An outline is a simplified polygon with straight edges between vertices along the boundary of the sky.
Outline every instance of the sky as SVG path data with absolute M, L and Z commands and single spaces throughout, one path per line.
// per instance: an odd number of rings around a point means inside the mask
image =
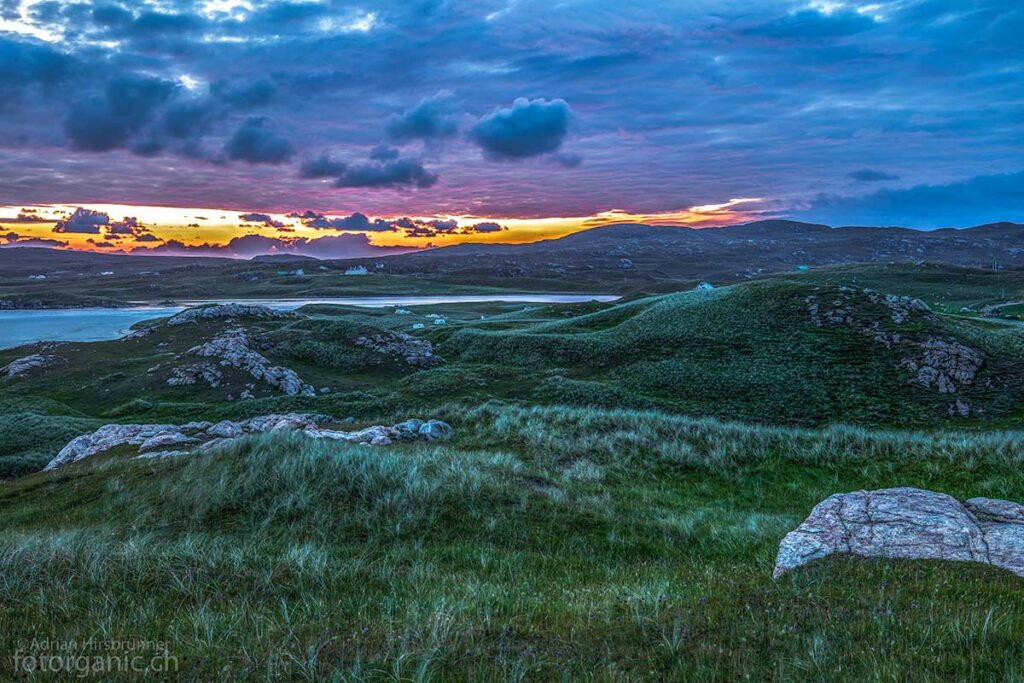
M 0 0 L 0 247 L 50 246 L 135 253 L 208 253 L 242 257 L 278 251 L 339 258 L 471 241 L 524 242 L 622 221 L 705 227 L 768 218 L 788 218 L 837 225 L 899 225 L 925 229 L 1024 219 L 1024 8 L 1018 0 L 882 0 L 878 2 L 727 0 L 465 0 L 291 1 L 241 0 L 99 2 Z

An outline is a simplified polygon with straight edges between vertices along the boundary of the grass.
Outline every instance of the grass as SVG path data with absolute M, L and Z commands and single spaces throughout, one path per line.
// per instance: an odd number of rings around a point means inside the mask
M 167 387 L 162 366 L 232 322 L 214 321 L 159 329 L 142 339 L 58 346 L 69 362 L 3 384 L 0 410 L 0 681 L 16 677 L 9 654 L 23 637 L 166 640 L 182 680 L 850 680 L 1024 680 L 1024 585 L 1017 576 L 979 565 L 833 558 L 771 581 L 777 544 L 821 499 L 840 491 L 914 485 L 964 498 L 979 496 L 1024 501 L 1024 440 L 1019 429 L 1024 351 L 1018 327 L 957 315 L 961 301 L 980 306 L 998 297 L 1013 275 L 968 273 L 945 289 L 928 268 L 895 266 L 824 271 L 712 290 L 630 298 L 614 304 L 531 305 L 490 303 L 417 308 L 410 314 L 323 305 L 308 307 L 306 320 L 241 320 L 265 356 L 331 393 L 287 398 L 259 386 L 255 400 L 225 401 L 251 378 L 227 373 L 222 387 Z M 72 437 L 107 422 L 172 422 L 229 419 L 293 410 L 355 416 L 358 424 L 388 424 L 411 416 L 443 418 L 456 428 L 451 441 L 373 448 L 277 435 L 250 437 L 207 454 L 162 461 L 136 460 L 114 451 L 49 473 L 32 473 Z M 913 386 L 897 368 L 900 358 L 853 330 L 812 325 L 805 298 L 811 293 L 826 301 L 843 284 L 923 297 L 952 314 L 895 324 L 886 312 L 860 301 L 856 313 L 908 338 L 951 337 L 985 352 L 979 382 L 957 393 L 979 411 L 969 419 L 950 419 L 944 411 L 950 397 Z M 445 362 L 423 370 L 352 344 L 355 335 L 396 330 L 430 340 Z M 443 313 L 449 324 L 411 329 L 429 313 Z M 0 351 L 0 366 L 26 351 Z
M 1013 679 L 1021 674 L 1024 587 L 1016 576 L 975 565 L 838 559 L 816 564 L 776 583 L 769 579 L 778 540 L 830 492 L 901 484 L 923 486 L 955 495 L 1024 498 L 1019 433 L 927 434 L 836 428 L 826 430 L 770 429 L 648 412 L 491 405 L 449 406 L 440 411 L 456 425 L 456 439 L 444 444 L 375 449 L 278 436 L 253 438 L 214 454 L 161 462 L 108 458 L 18 480 L 0 492 L 0 650 L 42 625 L 65 637 L 140 635 L 168 641 L 185 679 L 354 680 L 694 679 L 881 680 Z

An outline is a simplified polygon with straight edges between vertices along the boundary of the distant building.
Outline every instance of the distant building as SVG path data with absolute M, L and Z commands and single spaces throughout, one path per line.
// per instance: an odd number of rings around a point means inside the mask
M 368 275 L 368 271 L 366 267 L 361 265 L 351 267 L 345 270 L 344 275 Z
M 99 275 L 104 276 L 110 276 L 114 274 L 114 272 L 112 271 L 102 271 L 104 272 L 100 272 Z
M 395 315 L 410 315 L 412 312 L 406 309 L 403 309 L 399 308 L 394 311 Z
M 424 328 L 424 324 L 422 323 L 417 323 L 413 324 L 412 329 L 416 330 Z
M 809 270 L 809 266 L 805 265 L 796 265 L 795 270 L 799 272 L 807 271 Z
M 29 274 L 28 279 L 33 280 L 44 280 L 48 278 L 44 275 L 40 274 L 38 275 L 30 275 Z
M 713 290 L 714 286 L 709 282 L 704 281 L 698 284 L 696 288 L 698 290 Z
M 445 325 L 447 320 L 441 317 L 438 317 L 434 319 L 434 324 L 437 325 Z

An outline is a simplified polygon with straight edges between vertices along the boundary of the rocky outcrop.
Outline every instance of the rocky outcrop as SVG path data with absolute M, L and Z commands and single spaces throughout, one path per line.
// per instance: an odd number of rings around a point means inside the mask
M 5 379 L 10 379 L 34 369 L 47 367 L 56 363 L 65 360 L 61 357 L 55 355 L 34 354 L 16 359 L 2 368 L 0 368 L 0 375 Z
M 179 428 L 173 425 L 110 424 L 101 427 L 93 433 L 77 437 L 68 443 L 44 469 L 49 470 L 66 463 L 76 461 L 123 446 L 141 446 L 144 442 L 159 436 L 180 432 Z
M 859 327 L 868 327 L 874 320 L 857 320 L 863 317 L 859 308 L 866 305 L 874 305 L 883 309 L 893 323 L 902 324 L 908 322 L 915 314 L 928 318 L 935 317 L 926 303 L 919 299 L 903 296 L 883 295 L 868 289 L 860 291 L 847 287 L 838 287 L 833 296 L 810 295 L 805 299 L 812 322 L 818 327 L 839 324 L 855 325 Z
M 924 387 L 935 388 L 941 393 L 956 393 L 958 385 L 968 385 L 972 384 L 983 362 L 983 357 L 981 353 L 957 341 L 932 338 L 918 344 L 920 353 L 912 357 L 905 358 L 900 364 L 915 376 L 916 382 Z
M 984 354 L 955 340 L 898 331 L 883 328 L 880 318 L 885 315 L 895 324 L 936 320 L 935 316 L 924 302 L 910 297 L 878 294 L 869 289 L 859 291 L 846 287 L 839 287 L 833 296 L 811 295 L 805 298 L 812 323 L 818 327 L 842 325 L 850 327 L 888 349 L 896 349 L 905 354 L 898 366 L 910 373 L 912 383 L 946 394 L 955 393 L 960 386 L 973 384 L 984 361 Z M 950 408 L 950 415 L 968 416 L 972 410 L 965 402 L 958 400 Z
M 231 328 L 205 343 L 191 348 L 187 353 L 203 357 L 219 359 L 220 365 L 238 368 L 248 373 L 257 379 L 261 379 L 288 395 L 314 396 L 316 392 L 314 387 L 303 382 L 294 371 L 284 367 L 272 365 L 268 359 L 251 348 L 251 340 L 247 332 L 241 328 Z M 185 369 L 177 369 L 184 374 L 177 373 L 168 381 L 185 379 L 195 374 Z
M 949 495 L 915 488 L 892 488 L 833 495 L 817 505 L 806 520 L 795 530 L 786 535 L 780 545 L 774 571 L 776 578 L 793 569 L 833 554 L 846 554 L 879 558 L 971 561 L 994 565 L 1024 577 L 1024 506 L 1010 501 L 976 498 L 961 503 Z
M 419 440 L 435 440 L 449 437 L 453 431 L 449 424 L 436 420 L 408 420 L 390 427 L 375 426 L 353 431 L 326 429 L 320 425 L 338 423 L 333 417 L 320 414 L 289 413 L 259 416 L 237 422 L 226 420 L 214 424 L 209 422 L 192 422 L 182 425 L 155 424 L 151 425 L 127 424 L 114 424 L 106 425 L 91 433 L 77 437 L 67 444 L 44 469 L 49 470 L 119 448 L 129 448 L 137 458 L 163 458 L 205 452 L 246 435 L 273 432 L 295 432 L 314 438 L 372 445 L 389 445 L 396 442 Z
M 261 305 L 249 305 L 234 303 L 229 303 L 189 308 L 173 316 L 167 321 L 166 325 L 178 325 L 192 323 L 201 320 L 220 318 L 236 318 L 240 317 L 261 318 L 282 318 L 297 317 L 301 315 L 294 312 L 277 310 Z
M 223 377 L 222 373 L 214 364 L 207 362 L 200 362 L 172 369 L 172 376 L 166 380 L 168 385 L 177 386 L 194 385 L 200 380 L 204 381 L 211 387 L 215 388 L 219 386 Z
M 151 324 L 131 330 L 122 337 L 122 340 L 131 340 L 144 338 L 154 333 L 160 328 L 160 324 Z
M 361 335 L 352 341 L 355 345 L 370 349 L 375 352 L 397 358 L 410 365 L 421 367 L 430 367 L 438 364 L 441 360 L 433 354 L 433 348 L 430 341 L 420 339 L 404 333 L 388 331 L 378 333 Z

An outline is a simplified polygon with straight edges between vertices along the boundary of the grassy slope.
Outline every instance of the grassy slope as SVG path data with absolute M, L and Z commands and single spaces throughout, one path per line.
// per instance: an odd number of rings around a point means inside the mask
M 331 388 L 331 396 L 303 402 L 277 398 L 267 386 L 257 385 L 257 395 L 268 401 L 330 412 L 359 410 L 360 401 L 391 406 L 431 404 L 450 399 L 499 397 L 542 403 L 647 407 L 771 423 L 814 424 L 841 421 L 869 424 L 924 424 L 944 417 L 950 398 L 909 384 L 907 373 L 897 370 L 903 351 L 884 349 L 862 334 L 845 327 L 816 328 L 811 322 L 804 297 L 816 291 L 809 285 L 784 282 L 750 284 L 709 292 L 690 292 L 636 300 L 613 306 L 590 304 L 531 308 L 520 305 L 449 306 L 420 309 L 415 316 L 395 316 L 392 312 L 322 306 L 311 309 L 312 318 L 295 321 L 245 321 L 247 328 L 266 343 L 263 351 L 273 362 L 294 368 L 307 382 Z M 74 360 L 6 384 L 9 392 L 58 400 L 93 415 L 119 416 L 143 412 L 140 397 L 159 408 L 149 417 L 192 417 L 196 411 L 236 411 L 220 403 L 229 392 L 237 395 L 251 378 L 227 371 L 225 388 L 169 387 L 164 383 L 177 355 L 229 325 L 221 321 L 166 329 L 138 340 L 69 344 L 53 351 Z M 885 325 L 906 335 L 960 338 L 988 353 L 982 379 L 960 393 L 981 411 L 983 420 L 1012 420 L 1021 379 L 1017 359 L 1024 357 L 1014 329 L 991 329 L 969 322 L 950 319 Z M 405 330 L 434 341 L 446 364 L 421 371 L 351 344 L 356 335 L 383 329 Z M 444 312 L 449 325 L 436 327 L 423 314 L 431 310 Z M 866 307 L 865 314 L 886 321 L 884 306 Z M 0 352 L 0 363 L 28 352 L 22 349 Z M 426 322 L 424 330 L 411 331 L 412 322 Z
M 983 270 L 936 264 L 893 264 L 880 265 L 844 266 L 811 270 L 803 273 L 795 273 L 786 277 L 796 281 L 824 285 L 845 285 L 853 287 L 870 288 L 882 292 L 892 292 L 921 298 L 927 301 L 934 309 L 949 313 L 957 313 L 964 307 L 979 309 L 983 306 L 1024 299 L 1024 270 Z
M 59 353 L 69 361 L 3 383 L 5 395 L 21 407 L 0 419 L 23 435 L 34 429 L 41 437 L 0 435 L 0 477 L 40 466 L 68 430 L 50 430 L 47 419 L 62 415 L 122 421 L 175 422 L 241 417 L 274 411 L 305 410 L 375 420 L 388 413 L 422 411 L 452 399 L 478 403 L 494 397 L 533 404 L 647 408 L 771 424 L 817 426 L 837 422 L 887 426 L 976 427 L 1017 424 L 1022 412 L 1024 345 L 1016 328 L 949 316 L 892 324 L 885 306 L 860 302 L 857 313 L 909 338 L 959 338 L 987 355 L 977 382 L 957 393 L 976 413 L 968 420 L 951 420 L 947 413 L 953 397 L 913 385 L 898 364 L 907 351 L 882 347 L 862 333 L 845 326 L 814 327 L 805 297 L 812 294 L 827 302 L 837 289 L 794 280 L 771 280 L 704 292 L 696 291 L 627 300 L 622 303 L 537 306 L 492 303 L 422 307 L 403 317 L 386 310 L 322 305 L 307 307 L 305 320 L 242 320 L 271 362 L 295 369 L 304 380 L 331 392 L 314 398 L 288 398 L 255 381 L 256 400 L 227 403 L 255 380 L 241 372 L 227 369 L 222 387 L 166 385 L 171 368 L 187 361 L 177 356 L 234 323 L 221 320 L 159 329 L 153 334 L 134 340 L 65 344 L 44 353 Z M 358 334 L 402 330 L 433 341 L 445 364 L 421 370 L 352 344 Z M 38 348 L 0 351 L 0 365 Z M 426 313 L 443 313 L 449 324 L 436 327 Z
M 621 304 L 530 307 L 492 304 L 422 309 L 413 317 L 325 306 L 308 309 L 309 321 L 243 321 L 273 343 L 264 353 L 333 393 L 306 400 L 263 395 L 254 401 L 225 402 L 220 391 L 171 388 L 144 370 L 220 329 L 220 323 L 183 326 L 127 342 L 66 345 L 79 361 L 3 385 L 0 463 L 15 463 L 15 473 L 38 467 L 70 437 L 103 422 L 234 418 L 280 410 L 314 410 L 379 422 L 417 414 L 452 421 L 457 436 L 445 444 L 373 449 L 279 437 L 255 439 L 221 453 L 166 462 L 105 459 L 0 483 L 0 653 L 46 623 L 47 635 L 166 638 L 189 680 L 452 679 L 647 679 L 1012 680 L 1022 677 L 1022 581 L 987 567 L 918 562 L 828 560 L 774 584 L 769 577 L 778 542 L 819 500 L 837 491 L 910 484 L 952 494 L 1024 500 L 1021 433 L 949 431 L 1012 424 L 1019 418 L 1018 331 L 950 317 L 903 326 L 901 332 L 953 335 L 987 351 L 985 370 L 1005 383 L 969 396 L 993 413 L 958 423 L 935 415 L 945 398 L 909 386 L 861 335 L 810 326 L 803 297 L 817 285 L 801 279 L 626 301 Z M 375 328 L 407 329 L 429 311 L 444 313 L 450 324 L 416 332 L 435 341 L 447 364 L 420 372 L 351 347 L 352 333 Z M 820 431 L 723 423 L 670 412 L 799 424 L 858 420 L 868 425 L 920 424 L 925 434 L 833 427 Z M 662 412 L 642 412 L 532 404 L 610 405 L 620 402 L 660 406 Z M 881 291 L 927 295 L 919 277 L 908 274 L 906 287 L 876 286 Z M 981 286 L 960 296 L 983 303 L 999 295 Z M 0 657 L 0 680 L 7 677 L 10 659 Z
M 75 637 L 139 634 L 168 641 L 186 679 L 546 680 L 568 676 L 601 680 L 755 679 L 820 680 L 994 680 L 1020 676 L 1023 584 L 1005 573 L 973 565 L 829 560 L 773 584 L 770 574 L 778 539 L 820 499 L 835 491 L 909 483 L 955 494 L 1024 498 L 1019 434 L 939 437 L 837 429 L 821 432 L 755 428 L 649 413 L 487 406 L 474 409 L 451 406 L 439 412 L 456 424 L 456 438 L 445 445 L 406 446 L 382 450 L 263 437 L 219 454 L 167 462 L 108 461 L 25 478 L 0 490 L 0 650 L 45 622 L 49 632 Z

